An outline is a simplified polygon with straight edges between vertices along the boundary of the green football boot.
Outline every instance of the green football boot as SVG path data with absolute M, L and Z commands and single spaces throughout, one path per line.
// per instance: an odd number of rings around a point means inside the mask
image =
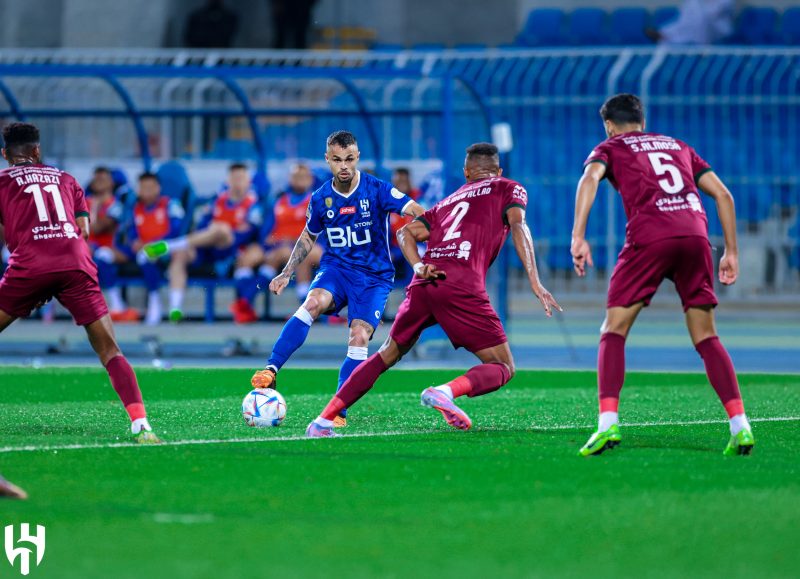
M 139 433 L 133 436 L 133 441 L 139 444 L 148 445 L 160 444 L 163 442 L 157 436 L 154 432 L 142 429 Z
M 155 242 L 144 245 L 142 249 L 149 260 L 154 261 L 165 255 L 169 252 L 168 244 L 164 241 L 159 241 Z
M 749 429 L 744 428 L 735 435 L 732 435 L 726 447 L 723 452 L 723 456 L 749 455 L 752 451 L 754 446 L 754 438 L 752 433 Z
M 616 447 L 621 441 L 621 436 L 618 424 L 614 424 L 607 430 L 602 432 L 598 431 L 594 433 L 583 447 L 579 451 L 580 456 L 598 455 L 609 449 Z

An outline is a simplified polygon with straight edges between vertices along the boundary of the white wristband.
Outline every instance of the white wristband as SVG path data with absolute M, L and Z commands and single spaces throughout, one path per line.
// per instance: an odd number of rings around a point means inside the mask
M 421 262 L 417 262 L 413 267 L 414 273 L 421 276 L 421 273 L 425 265 Z

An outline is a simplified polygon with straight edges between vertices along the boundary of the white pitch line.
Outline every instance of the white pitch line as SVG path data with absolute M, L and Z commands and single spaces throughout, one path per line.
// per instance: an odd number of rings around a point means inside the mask
M 266 443 L 273 442 L 286 442 L 312 440 L 304 436 L 277 436 L 279 437 L 257 438 L 205 439 L 192 439 L 173 441 L 166 441 L 156 445 L 142 445 L 131 442 L 80 444 L 72 444 L 45 446 L 38 446 L 0 447 L 0 453 L 47 451 L 98 449 L 121 448 L 155 448 L 169 446 L 184 446 L 218 444 Z M 375 433 L 343 434 L 336 438 L 364 438 L 377 437 L 408 436 L 422 434 L 430 434 L 441 431 L 433 430 L 425 430 L 421 431 L 391 431 Z
M 177 446 L 211 445 L 222 444 L 240 444 L 286 442 L 314 440 L 301 436 L 277 436 L 279 437 L 259 438 L 203 439 L 192 439 L 173 441 L 167 441 L 159 445 L 141 445 L 130 442 L 85 444 L 71 444 L 47 446 L 38 446 L 0 447 L 0 454 L 19 452 L 48 452 L 64 450 L 80 450 L 122 448 L 153 448 Z M 344 434 L 337 438 L 371 438 L 435 434 L 450 431 L 434 430 L 422 430 L 420 431 L 392 431 L 372 433 Z M 715 420 L 656 422 L 622 423 L 622 427 L 684 426 L 718 424 L 727 424 L 726 420 Z M 537 430 L 541 431 L 558 430 L 593 429 L 595 424 L 587 425 L 572 424 L 547 426 L 533 424 L 525 430 Z M 749 419 L 750 423 L 771 422 L 785 422 L 800 421 L 800 417 L 776 417 L 754 418 Z M 483 431 L 504 430 L 495 428 L 490 427 L 478 429 Z
M 705 420 L 685 421 L 663 422 L 642 422 L 634 423 L 620 422 L 621 428 L 636 427 L 675 426 L 709 425 L 712 424 L 727 424 L 728 420 L 712 419 Z M 537 430 L 562 430 L 585 429 L 593 429 L 595 425 L 566 424 L 549 426 L 532 424 L 530 429 Z M 783 422 L 800 421 L 800 417 L 791 417 L 776 417 L 754 418 L 748 418 L 749 422 L 753 423 L 768 422 Z

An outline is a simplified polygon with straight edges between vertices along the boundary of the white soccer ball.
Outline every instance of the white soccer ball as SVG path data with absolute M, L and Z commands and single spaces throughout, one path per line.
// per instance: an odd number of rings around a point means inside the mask
M 249 426 L 261 428 L 279 426 L 284 420 L 286 413 L 286 404 L 284 399 L 280 393 L 270 388 L 264 389 L 254 389 L 246 395 L 242 403 L 242 414 L 245 421 Z

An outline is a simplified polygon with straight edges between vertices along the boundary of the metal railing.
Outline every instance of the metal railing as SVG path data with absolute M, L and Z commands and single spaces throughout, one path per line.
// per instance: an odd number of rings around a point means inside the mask
M 379 52 L 125 50 L 121 51 L 0 51 L 0 111 L 9 116 L 61 115 L 52 130 L 69 136 L 57 149 L 57 156 L 92 155 L 100 149 L 105 157 L 151 156 L 156 159 L 249 156 L 261 163 L 319 156 L 319 141 L 330 129 L 346 125 L 369 136 L 365 156 L 380 166 L 385 159 L 411 162 L 442 158 L 448 191 L 458 182 L 459 153 L 471 142 L 487 138 L 487 126 L 496 120 L 511 124 L 515 147 L 506 158 L 507 174 L 524 183 L 532 194 L 529 219 L 540 244 L 543 263 L 564 287 L 572 287 L 568 249 L 574 190 L 584 158 L 604 137 L 597 110 L 608 94 L 623 91 L 641 93 L 648 108 L 648 128 L 687 140 L 706 158 L 735 193 L 741 233 L 752 253 L 743 255 L 743 265 L 757 272 L 742 292 L 768 291 L 792 295 L 798 290 L 800 178 L 796 160 L 800 159 L 800 48 L 712 47 L 664 50 L 655 48 L 605 48 L 536 50 L 510 49 Z M 601 288 L 624 237 L 624 218 L 616 194 L 599 195 L 589 228 L 600 272 L 591 288 Z M 711 236 L 718 238 L 721 229 L 712 207 L 708 206 Z M 87 68 L 110 73 L 87 77 Z

